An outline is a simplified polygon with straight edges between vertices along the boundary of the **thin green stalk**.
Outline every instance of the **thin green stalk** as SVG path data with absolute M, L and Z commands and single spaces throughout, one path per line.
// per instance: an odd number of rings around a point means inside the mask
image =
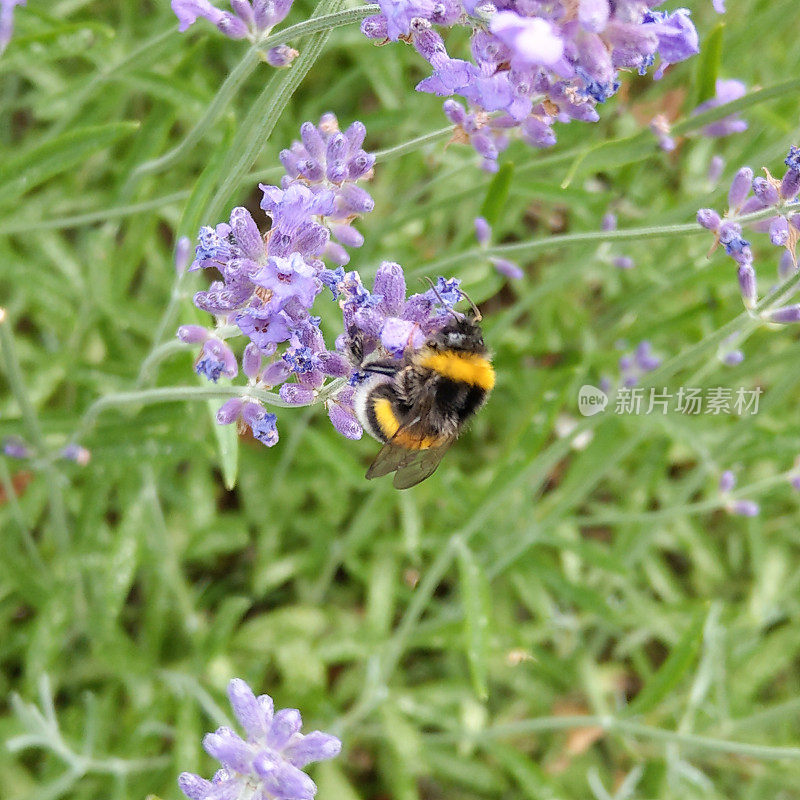
M 46 454 L 46 444 L 36 412 L 30 399 L 22 375 L 21 367 L 17 355 L 10 322 L 4 309 L 0 309 L 0 343 L 6 366 L 6 374 L 10 388 L 17 400 L 30 441 L 40 456 Z M 59 548 L 66 549 L 70 538 L 62 492 L 60 475 L 51 462 L 45 460 L 43 468 L 47 479 L 50 508 L 56 538 Z
M 232 163 L 227 165 L 225 173 L 201 218 L 216 218 L 242 178 L 252 166 L 257 156 L 269 138 L 284 109 L 321 53 L 331 33 L 331 28 L 323 28 L 315 34 L 291 67 L 281 75 L 276 75 L 253 104 L 238 130 L 230 148 Z M 323 19 L 329 9 L 335 9 L 343 0 L 324 0 L 315 10 L 315 17 L 307 23 Z
M 771 746 L 737 742 L 694 734 L 677 732 L 608 716 L 573 715 L 535 718 L 479 730 L 475 732 L 463 731 L 429 734 L 427 738 L 440 742 L 457 743 L 467 741 L 478 743 L 533 733 L 569 730 L 579 728 L 600 728 L 612 734 L 667 743 L 685 747 L 711 751 L 733 756 L 741 756 L 764 760 L 800 760 L 800 747 Z
M 424 267 L 425 271 L 435 273 L 448 266 L 470 259 L 485 259 L 489 256 L 500 256 L 504 257 L 526 255 L 542 250 L 571 245 L 617 241 L 630 241 L 672 236 L 688 236 L 704 234 L 709 235 L 708 231 L 695 222 L 660 226 L 650 226 L 609 231 L 595 231 L 581 232 L 544 237 L 528 241 L 490 247 L 485 249 L 476 247 L 444 258 Z M 735 220 L 743 225 L 768 218 L 775 215 L 774 209 L 766 209 L 739 217 Z M 410 274 L 416 275 L 417 269 Z
M 174 402 L 208 400 L 225 400 L 235 397 L 251 397 L 271 406 L 296 409 L 298 405 L 284 402 L 278 394 L 250 386 L 211 386 L 207 387 L 173 386 L 116 393 L 102 396 L 89 406 L 83 416 L 75 438 L 79 441 L 95 425 L 100 414 L 111 408 L 139 407 L 149 405 Z M 336 379 L 318 392 L 313 404 L 322 403 L 341 389 L 344 384 L 344 379 Z
M 109 208 L 70 216 L 41 219 L 33 221 L 17 220 L 12 220 L 0 226 L 0 235 L 5 235 L 40 230 L 71 228 L 128 216 L 160 208 L 167 205 L 185 200 L 191 193 L 187 190 L 181 191 L 137 203 Z
M 243 84 L 252 73 L 261 59 L 256 46 L 251 46 L 227 77 L 202 116 L 179 144 L 163 155 L 139 165 L 131 175 L 130 181 L 135 180 L 138 176 L 161 171 L 172 165 L 185 153 L 192 149 L 212 126 L 234 98 Z
M 447 126 L 420 136 L 398 145 L 375 152 L 376 162 L 384 162 L 407 154 L 421 148 L 428 144 L 447 138 L 453 135 L 454 127 L 452 124 Z
M 316 16 L 270 35 L 258 44 L 262 51 L 266 51 L 272 47 L 323 31 L 329 31 L 361 20 L 368 16 L 380 12 L 380 6 L 376 4 L 368 4 L 354 9 L 346 9 Z

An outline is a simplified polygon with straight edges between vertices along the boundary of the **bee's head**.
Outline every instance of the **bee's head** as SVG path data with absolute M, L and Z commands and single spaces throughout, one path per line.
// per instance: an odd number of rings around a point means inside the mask
M 486 349 L 481 328 L 473 318 L 466 316 L 454 316 L 433 338 L 433 345 L 439 349 L 444 349 L 485 354 Z

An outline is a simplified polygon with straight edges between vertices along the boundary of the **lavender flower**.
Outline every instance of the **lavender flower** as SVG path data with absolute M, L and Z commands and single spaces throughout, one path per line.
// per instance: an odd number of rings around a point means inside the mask
M 91 452 L 73 441 L 62 448 L 60 452 L 60 457 L 66 460 L 71 461 L 81 466 L 85 466 L 91 461 Z
M 206 19 L 213 24 L 228 37 L 234 39 L 249 39 L 254 42 L 265 37 L 271 29 L 285 18 L 291 8 L 293 0 L 231 0 L 232 12 L 222 11 L 207 0 L 171 0 L 171 6 L 179 21 L 179 30 L 183 32 L 200 18 Z M 285 64 L 273 64 L 277 66 L 285 66 Z
M 597 105 L 605 102 L 618 91 L 620 69 L 636 69 L 643 73 L 660 57 L 656 78 L 670 65 L 698 53 L 698 36 L 686 8 L 670 12 L 653 11 L 648 7 L 657 3 L 610 2 L 606 0 L 576 0 L 570 3 L 510 2 L 481 4 L 476 0 L 436 3 L 431 0 L 380 0 L 381 13 L 364 19 L 361 31 L 371 39 L 409 42 L 429 63 L 433 72 L 416 86 L 417 90 L 447 97 L 460 94 L 470 105 L 456 114 L 453 106 L 445 105 L 445 112 L 457 127 L 455 141 L 471 144 L 481 157 L 483 167 L 491 171 L 510 134 L 518 135 L 534 147 L 547 147 L 555 143 L 554 122 L 598 121 Z M 434 28 L 467 27 L 471 35 L 471 60 L 450 57 L 444 39 Z
M 768 211 L 772 215 L 751 224 L 756 231 L 768 233 L 771 244 L 786 249 L 779 264 L 779 276 L 785 280 L 797 267 L 796 247 L 800 233 L 800 216 L 796 212 L 795 198 L 800 187 L 800 148 L 792 147 L 785 160 L 787 170 L 781 180 L 776 179 L 765 169 L 765 177 L 754 177 L 751 168 L 743 167 L 735 175 L 728 194 L 728 209 L 723 217 L 713 209 L 700 209 L 697 213 L 698 224 L 716 234 L 713 249 L 720 243 L 737 264 L 737 276 L 744 304 L 749 311 L 758 303 L 756 271 L 750 241 L 744 238 L 740 218 L 753 212 Z M 795 321 L 793 306 L 768 311 L 764 317 L 765 321 L 785 324 Z
M 26 5 L 27 0 L 0 0 L 0 55 L 5 50 L 13 34 L 13 16 L 15 7 Z
M 178 779 L 179 787 L 189 800 L 236 800 L 243 797 L 257 797 L 261 800 L 311 800 L 317 792 L 316 784 L 301 770 L 309 763 L 336 757 L 341 749 L 341 741 L 334 736 L 317 731 L 304 735 L 300 733 L 302 722 L 299 711 L 292 709 L 274 711 L 272 699 L 267 695 L 255 696 L 250 687 L 241 679 L 232 679 L 228 687 L 228 694 L 234 714 L 245 731 L 245 740 L 228 727 L 222 727 L 204 737 L 203 748 L 223 765 L 210 782 L 195 774 L 183 772 Z
M 738 500 L 733 498 L 730 493 L 736 487 L 736 478 L 734 474 L 731 470 L 726 470 L 721 476 L 719 484 L 719 491 L 723 498 L 725 508 L 730 514 L 739 516 L 754 517 L 760 513 L 760 507 L 756 502 L 749 500 Z
M 525 274 L 518 264 L 507 259 L 496 257 L 489 257 L 490 261 L 498 273 L 513 280 L 521 279 Z M 481 247 L 488 247 L 492 234 L 492 229 L 488 222 L 482 217 L 477 217 L 474 221 L 476 236 L 478 242 Z
M 727 80 L 717 79 L 715 87 L 715 96 L 696 107 L 691 114 L 698 114 L 725 104 L 744 96 L 746 89 L 746 85 L 737 80 Z M 722 137 L 747 130 L 748 124 L 736 114 L 731 114 L 702 128 L 702 134 L 709 137 Z
M 644 340 L 637 345 L 633 352 L 624 354 L 619 360 L 621 386 L 632 387 L 638 383 L 642 376 L 658 368 L 662 362 L 662 358 L 654 353 L 650 341 Z
M 262 185 L 262 207 L 273 224 L 263 236 L 249 211 L 235 207 L 228 222 L 200 229 L 192 270 L 214 269 L 222 278 L 194 296 L 195 305 L 214 317 L 214 329 L 188 324 L 177 329 L 180 341 L 202 346 L 194 369 L 215 383 L 221 377 L 237 377 L 240 364 L 229 342 L 242 335 L 246 340 L 241 357 L 241 371 L 247 383 L 243 393 L 226 401 L 217 412 L 218 424 L 236 424 L 242 434 L 249 428 L 256 440 L 270 447 L 278 443 L 277 418 L 261 404 L 267 391 L 277 389 L 281 405 L 307 405 L 324 402 L 333 427 L 346 438 L 357 439 L 363 434 L 353 410 L 353 387 L 361 377 L 351 362 L 351 337 L 358 336 L 366 354 L 378 349 L 382 357 L 401 359 L 408 350 L 417 349 L 452 316 L 452 306 L 462 298 L 458 280 L 439 278 L 434 289 L 407 297 L 404 274 L 401 265 L 385 261 L 377 270 L 372 292 L 365 288 L 359 273 L 340 266 L 349 259 L 346 248 L 360 247 L 364 240 L 353 224 L 374 205 L 371 195 L 357 183 L 371 176 L 374 158 L 363 150 L 365 127 L 358 121 L 341 133 L 335 116 L 326 113 L 317 126 L 307 121 L 301 128 L 301 139 L 280 154 L 287 173 L 278 186 Z M 343 331 L 332 349 L 326 345 L 319 318 L 311 313 L 326 286 L 343 311 Z M 338 266 L 327 268 L 325 259 Z
M 20 437 L 12 435 L 5 438 L 0 446 L 4 455 L 10 458 L 17 459 L 27 459 L 32 455 L 32 451 L 28 444 Z

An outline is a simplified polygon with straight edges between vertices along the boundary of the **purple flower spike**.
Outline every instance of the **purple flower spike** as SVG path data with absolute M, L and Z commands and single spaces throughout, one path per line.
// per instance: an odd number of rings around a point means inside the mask
M 616 256 L 612 258 L 612 263 L 616 268 L 624 270 L 630 270 L 635 267 L 635 263 L 633 259 L 627 256 Z
M 760 512 L 760 506 L 756 502 L 748 500 L 736 500 L 729 508 L 730 512 L 735 515 L 749 517 L 756 517 Z
M 492 231 L 491 227 L 485 218 L 481 217 L 476 217 L 474 221 L 475 232 L 478 243 L 482 246 L 487 246 L 490 240 Z
M 603 217 L 601 223 L 601 230 L 606 231 L 613 231 L 617 229 L 617 219 L 616 215 L 612 212 L 607 212 Z
M 752 266 L 743 265 L 738 268 L 738 277 L 741 293 L 745 308 L 750 309 L 756 305 L 757 301 L 757 296 L 756 275 Z
M 31 456 L 32 450 L 22 438 L 17 436 L 12 435 L 5 438 L 2 443 L 2 450 L 3 454 L 10 458 L 19 459 L 25 459 Z
M 246 345 L 242 358 L 242 369 L 244 373 L 248 378 L 253 379 L 257 378 L 262 366 L 262 354 L 256 345 L 252 341 Z
M 771 243 L 776 246 L 782 247 L 787 245 L 789 241 L 789 223 L 784 217 L 778 216 L 770 220 L 769 229 L 769 234 Z
M 715 154 L 710 160 L 708 169 L 707 178 L 712 185 L 716 185 L 722 174 L 725 164 L 724 159 L 719 155 Z
M 762 316 L 766 321 L 776 323 L 787 324 L 800 322 L 800 304 L 794 304 L 765 312 Z
M 489 25 L 491 32 L 511 50 L 513 60 L 521 67 L 536 66 L 545 66 L 552 67 L 559 63 L 564 53 L 564 43 L 552 24 L 539 17 L 524 17 L 512 11 L 500 11 L 492 16 Z
M 725 493 L 729 492 L 736 486 L 736 479 L 734 474 L 731 470 L 727 470 L 721 474 L 719 485 L 719 491 Z
M 343 392 L 335 400 L 328 403 L 328 416 L 335 429 L 342 435 L 349 439 L 358 440 L 362 438 L 363 429 L 352 411 L 352 388 L 348 388 L 351 399 L 349 408 L 341 403 Z M 318 760 L 330 756 L 319 756 L 314 753 L 322 753 L 340 747 L 337 739 L 321 733 L 317 735 L 325 739 L 313 740 L 310 744 L 310 749 L 306 749 L 294 751 L 290 759 L 295 766 L 302 768 L 307 763 L 305 759 L 308 755 L 312 756 L 310 760 Z M 314 734 L 309 734 L 304 741 L 308 742 Z
M 85 466 L 91 461 L 91 452 L 86 448 L 81 446 L 74 442 L 64 446 L 60 452 L 60 457 L 77 464 L 80 466 Z
M 13 34 L 13 20 L 14 8 L 17 6 L 22 6 L 26 5 L 27 0 L 0 0 L 0 55 L 5 50 Z
M 514 280 L 518 280 L 524 277 L 524 272 L 517 264 L 507 259 L 493 257 L 489 259 L 497 271 L 497 272 L 506 277 Z
M 789 250 L 785 250 L 781 256 L 778 267 L 778 275 L 781 280 L 785 280 L 789 277 L 797 272 L 798 266 L 792 254 Z
M 746 85 L 737 80 L 717 80 L 715 96 L 701 104 L 693 110 L 692 114 L 697 114 L 720 106 L 738 99 L 746 94 Z M 704 127 L 702 131 L 703 135 L 710 137 L 722 137 L 747 130 L 747 123 L 736 114 L 731 114 Z
M 743 352 L 740 350 L 732 350 L 724 355 L 721 360 L 726 366 L 736 366 L 741 363 L 742 363 L 745 357 Z
M 242 419 L 249 426 L 254 437 L 264 445 L 271 447 L 277 444 L 279 438 L 276 425 L 277 421 L 276 415 L 265 411 L 263 407 L 258 403 L 254 402 L 244 402 L 242 409 Z
M 216 418 L 218 424 L 225 425 L 235 422 L 240 417 L 243 401 L 239 398 L 231 398 L 222 405 L 217 412 Z
M 200 357 L 195 365 L 195 371 L 209 380 L 216 383 L 222 375 L 233 379 L 238 373 L 238 365 L 235 356 L 229 346 L 217 339 L 208 339 L 204 344 Z
M 699 210 L 697 213 L 697 222 L 702 227 L 715 232 L 719 229 L 721 223 L 721 219 L 718 213 L 712 209 L 705 208 Z
M 183 325 L 178 328 L 177 332 L 177 336 L 183 343 L 198 343 L 206 341 L 210 336 L 210 332 L 204 327 L 197 325 Z
M 778 191 L 774 185 L 766 179 L 761 177 L 757 177 L 753 179 L 752 187 L 754 195 L 763 203 L 765 207 L 779 204 L 780 197 Z
M 587 31 L 594 33 L 601 33 L 605 28 L 608 22 L 610 14 L 610 9 L 608 0 L 579 0 L 578 9 L 578 20 L 582 28 Z
M 729 207 L 733 210 L 739 209 L 749 194 L 753 181 L 753 171 L 748 167 L 743 167 L 738 171 L 733 180 L 728 195 L 728 201 Z
M 179 21 L 179 29 L 182 33 L 199 18 L 205 18 L 213 24 L 224 34 L 232 39 L 239 39 L 246 38 L 249 33 L 247 23 L 234 14 L 220 11 L 207 0 L 172 0 L 171 6 Z

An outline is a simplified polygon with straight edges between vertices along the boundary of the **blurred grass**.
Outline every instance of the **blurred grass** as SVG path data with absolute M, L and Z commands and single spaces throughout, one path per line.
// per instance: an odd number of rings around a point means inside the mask
M 234 674 L 303 712 L 308 726 L 334 730 L 345 739 L 344 757 L 313 770 L 322 798 L 582 798 L 632 786 L 630 798 L 792 798 L 800 791 L 797 751 L 753 752 L 735 745 L 798 745 L 799 578 L 798 497 L 781 477 L 800 450 L 795 330 L 757 330 L 745 341 L 746 361 L 732 368 L 692 349 L 742 313 L 733 266 L 701 236 L 554 247 L 522 259 L 527 278 L 507 286 L 483 257 L 457 255 L 474 249 L 472 218 L 490 207 L 498 244 L 599 229 L 603 213 L 613 208 L 622 228 L 691 222 L 699 206 L 724 207 L 728 180 L 740 164 L 779 170 L 784 152 L 798 137 L 797 92 L 748 107 L 749 132 L 723 140 L 686 139 L 668 156 L 644 136 L 576 158 L 589 147 L 634 136 L 664 107 L 684 115 L 707 88 L 692 61 L 673 67 L 661 83 L 633 76 L 596 125 L 564 125 L 550 153 L 513 145 L 502 160 L 515 168 L 503 203 L 469 150 L 440 141 L 380 162 L 371 188 L 377 209 L 359 224 L 367 241 L 352 263 L 368 278 L 383 258 L 421 275 L 446 258 L 482 307 L 499 378 L 492 400 L 431 479 L 404 495 L 362 478 L 376 444 L 342 440 L 319 409 L 280 412 L 280 446 L 241 445 L 238 485 L 226 491 L 208 413 L 200 402 L 104 412 L 85 443 L 93 452 L 90 465 L 0 463 L 0 697 L 0 739 L 28 745 L 16 752 L 0 747 L 4 796 L 11 798 L 178 798 L 177 772 L 212 770 L 199 739 L 228 716 L 223 687 Z M 250 115 L 273 72 L 259 65 L 200 144 L 159 174 L 136 174 L 136 167 L 178 145 L 247 50 L 204 25 L 180 36 L 166 4 L 34 0 L 16 12 L 16 35 L 0 62 L 0 296 L 43 436 L 56 448 L 68 439 L 93 400 L 134 387 L 172 292 L 174 236 L 233 205 L 258 206 L 257 180 L 276 180 L 277 153 L 296 137 L 300 123 L 333 109 L 343 125 L 361 118 L 372 150 L 389 149 L 444 126 L 438 99 L 411 91 L 425 65 L 405 46 L 373 47 L 354 26 L 337 29 L 278 118 Z M 764 387 L 758 416 L 604 416 L 582 423 L 593 438 L 582 450 L 555 432 L 577 413 L 577 389 L 615 372 L 621 342 L 628 350 L 644 338 L 681 368 L 664 380 L 673 391 L 700 370 L 700 386 Z M 724 18 L 719 74 L 757 89 L 797 76 L 800 60 L 787 4 L 744 0 Z M 731 518 L 714 502 L 718 475 L 731 467 L 763 511 L 756 519 Z M 25 740 L 37 718 L 10 707 L 13 692 L 43 708 L 52 701 L 67 749 L 55 747 L 51 726 L 40 740 Z M 162 363 L 157 385 L 194 385 L 188 353 Z M 25 430 L 7 380 L 0 401 L 0 437 Z M 773 282 L 777 257 L 761 236 L 754 244 L 763 293 Z M 690 3 L 703 42 L 719 22 L 708 2 Z M 69 538 L 62 543 L 48 505 L 55 494 L 63 499 Z M 711 187 L 705 174 L 715 152 L 727 159 L 724 179 Z M 607 261 L 611 253 L 634 257 L 636 269 L 619 273 Z M 176 324 L 195 320 L 190 300 L 189 280 Z M 308 19 L 314 4 L 298 1 L 287 23 Z M 331 341 L 336 334 L 336 309 L 331 303 L 322 320 Z M 273 132 L 253 140 L 245 131 L 267 121 Z M 227 172 L 245 145 L 250 157 Z

